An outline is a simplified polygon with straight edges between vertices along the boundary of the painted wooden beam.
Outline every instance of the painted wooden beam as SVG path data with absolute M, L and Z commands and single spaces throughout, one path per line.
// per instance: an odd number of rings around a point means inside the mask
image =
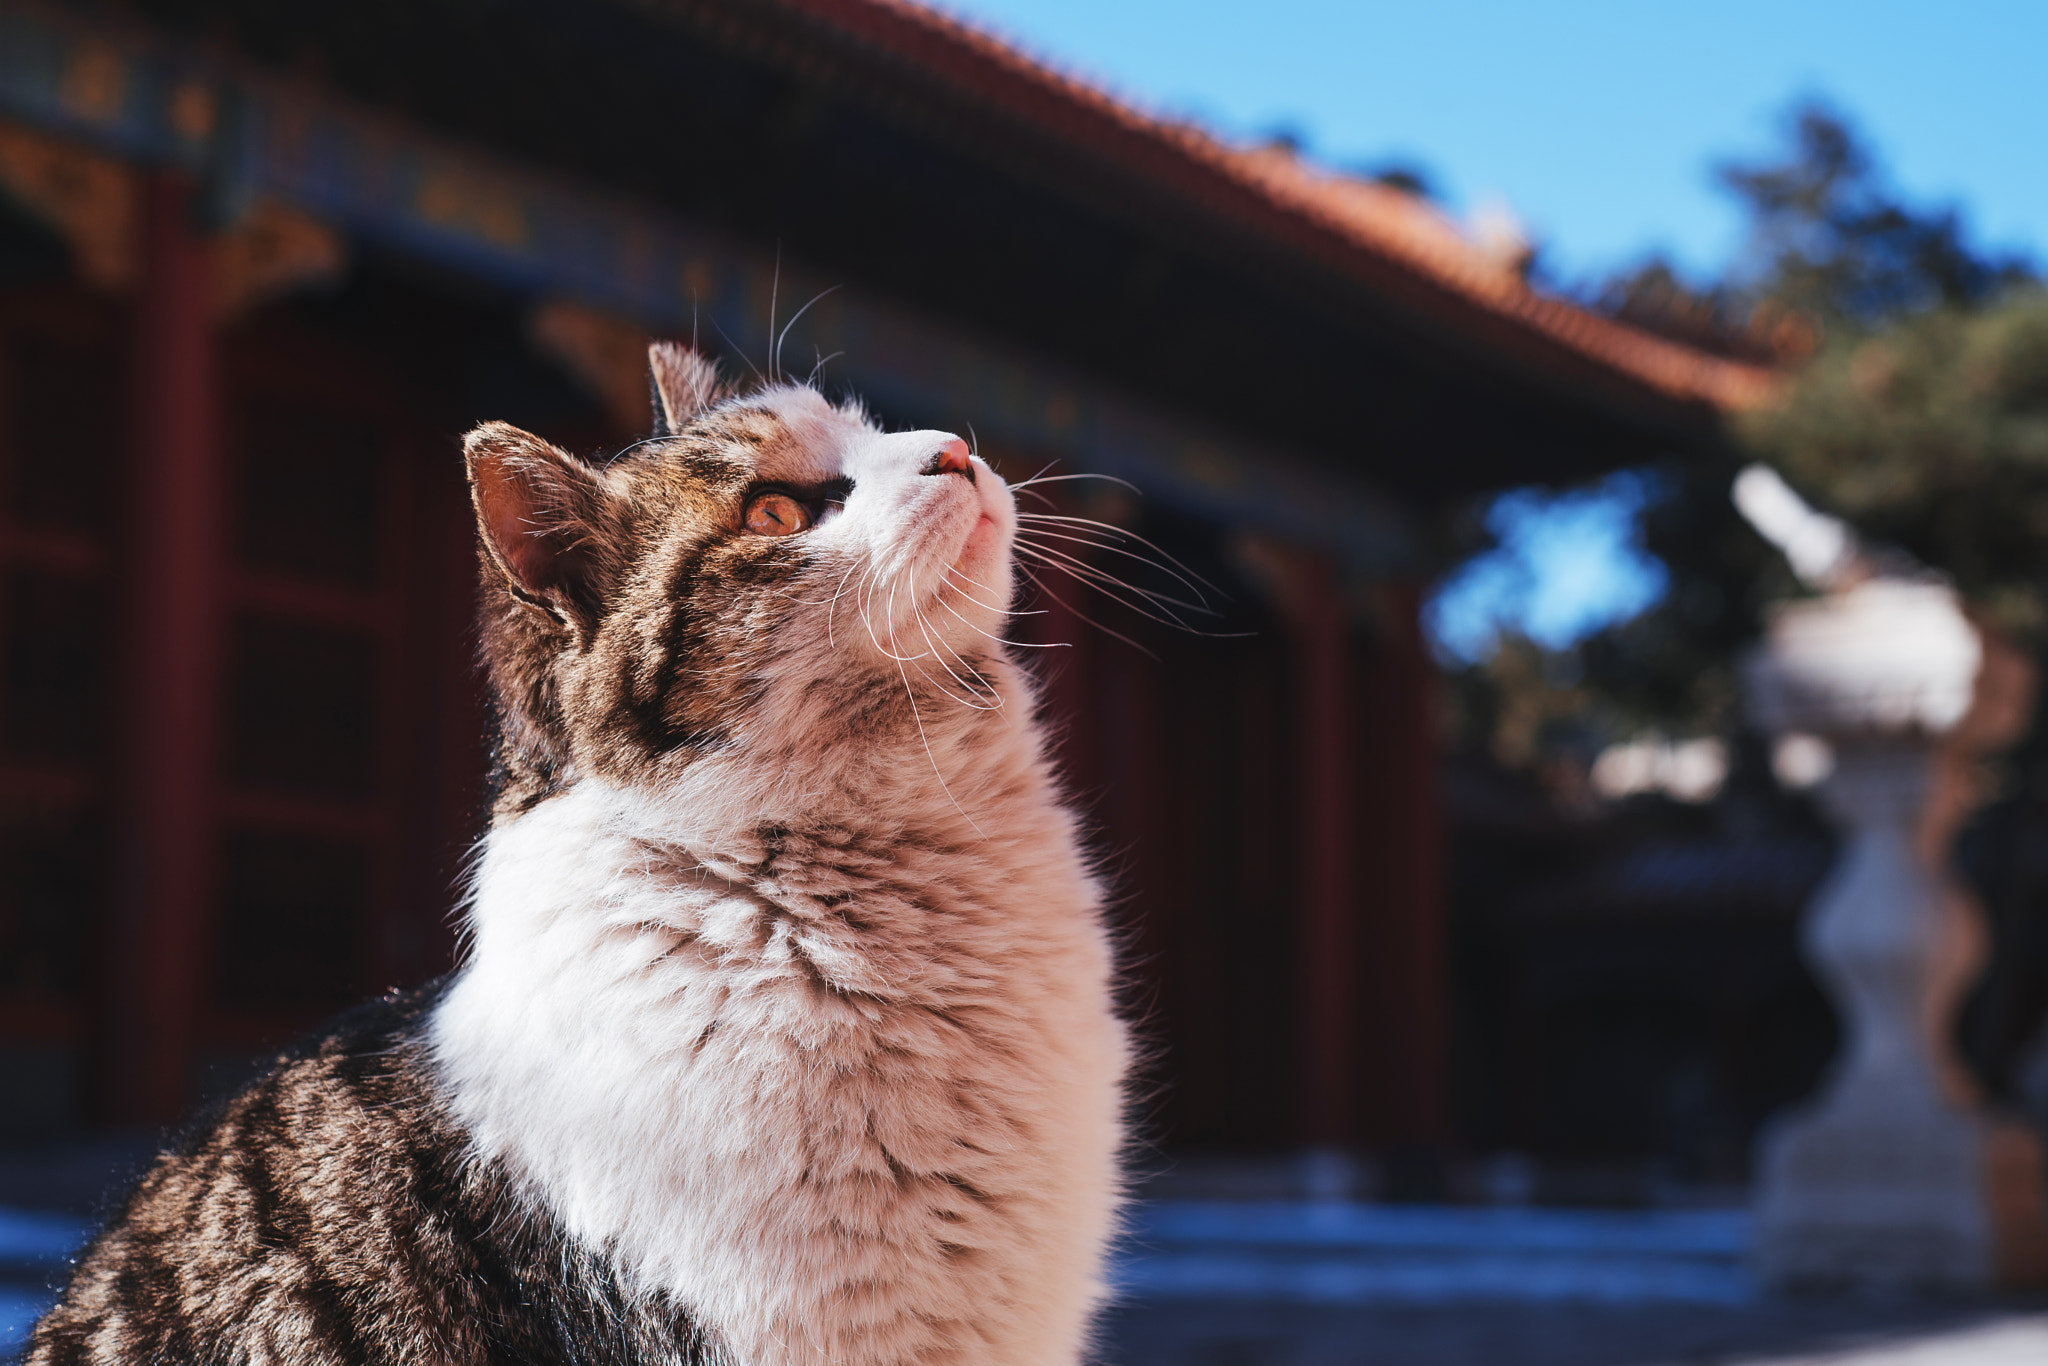
M 99 17 L 90 26 L 20 0 L 0 0 L 0 112 L 150 163 L 185 167 L 199 179 L 203 210 L 224 220 L 266 195 L 336 224 L 354 236 L 525 292 L 539 303 L 556 296 L 620 313 L 657 332 L 724 341 L 732 355 L 768 369 L 780 326 L 808 301 L 817 300 L 781 349 L 801 375 L 814 355 L 841 354 L 827 369 L 893 420 L 963 430 L 1027 455 L 1128 479 L 1153 496 L 1220 524 L 1245 527 L 1325 548 L 1357 573 L 1393 573 L 1422 559 L 1421 539 L 1401 506 L 1334 466 L 1135 401 L 1063 366 L 763 252 L 706 226 L 584 184 L 509 163 L 300 83 L 223 61 L 133 23 Z

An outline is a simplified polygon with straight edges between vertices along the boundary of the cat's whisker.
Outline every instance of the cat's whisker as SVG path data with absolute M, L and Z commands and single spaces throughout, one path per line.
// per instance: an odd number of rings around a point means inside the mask
M 1033 490 L 1032 485 L 1042 482 L 1046 473 L 1060 463 L 1056 460 L 1046 464 L 1031 478 L 1009 484 L 1012 493 L 1023 492 L 1043 503 L 1047 506 L 1056 508 L 1060 505 L 1047 495 Z
M 878 575 L 873 568 L 864 580 L 860 602 L 861 618 L 873 644 L 877 651 L 893 659 L 893 653 L 884 646 L 876 631 L 873 620 L 873 609 L 874 595 L 878 585 Z
M 969 620 L 942 597 L 937 600 L 941 606 L 951 613 L 970 629 L 1001 645 L 1025 648 L 1062 648 L 1068 646 L 1069 642 L 1034 642 L 1014 640 L 992 634 Z M 1021 613 L 1015 615 L 1044 615 L 1043 610 Z
M 992 682 L 982 679 L 981 686 L 986 687 L 993 702 L 982 701 L 983 694 L 974 684 L 963 678 L 946 662 L 942 651 L 950 653 L 960 665 L 978 678 L 979 674 L 956 650 L 933 638 L 930 625 L 922 610 L 913 605 L 913 611 L 920 631 L 928 646 L 933 647 L 934 657 L 947 674 L 976 700 L 957 699 L 978 710 L 999 710 L 1003 705 L 1003 698 Z
M 914 689 L 909 680 L 907 670 L 902 659 L 897 659 L 898 671 L 904 686 L 906 698 L 922 744 L 935 777 L 954 809 L 981 838 L 986 839 L 986 834 L 961 805 L 950 789 L 936 760 L 918 708 Z
M 1179 627 L 1185 625 L 1175 619 L 1152 610 L 1140 601 L 1133 601 L 1119 592 L 1116 584 L 1103 582 L 1099 577 L 1087 572 L 1087 568 L 1041 556 L 1020 545 L 1018 552 L 1021 559 L 1026 559 L 1043 569 L 1064 574 L 1081 586 L 1095 590 L 1111 600 L 1154 621 Z
M 1113 542 L 1133 542 L 1158 555 L 1169 565 L 1192 579 L 1202 587 L 1221 596 L 1229 595 L 1154 542 L 1128 529 L 1095 519 L 1068 514 L 1018 513 L 1020 520 L 1065 523 L 1074 531 L 1089 530 L 1110 537 Z
M 974 673 L 973 667 L 942 639 L 935 639 L 932 633 L 933 628 L 921 605 L 914 597 L 910 605 L 910 615 L 931 654 L 952 675 L 953 669 L 945 663 L 945 654 L 951 654 L 956 661 Z M 956 681 L 966 683 L 955 675 Z
M 980 701 L 970 696 L 963 696 L 939 681 L 927 669 L 919 669 L 921 679 L 934 691 L 945 698 L 971 710 L 989 712 L 1001 710 L 1001 701 L 991 703 Z
M 780 589 L 770 590 L 775 595 L 800 606 L 828 607 L 836 601 L 843 591 L 847 576 L 843 576 L 839 588 L 833 596 L 821 599 L 803 598 Z M 849 569 L 848 576 L 853 570 Z
M 955 588 L 962 596 L 986 610 L 1006 616 L 1037 615 L 1037 611 L 1011 609 L 996 606 L 982 601 L 964 590 Z M 971 578 L 953 566 L 947 565 L 946 572 L 966 585 L 988 592 L 994 592 L 989 586 Z
M 771 373 L 779 373 L 781 352 L 788 333 L 802 317 L 818 302 L 840 289 L 842 285 L 835 284 L 817 293 L 790 318 L 774 336 L 771 360 Z M 815 376 L 816 370 L 811 373 Z
M 898 645 L 895 628 L 894 601 L 899 576 L 891 578 L 884 612 L 889 624 L 888 634 L 891 646 Z M 924 658 L 924 653 L 913 655 L 897 655 L 876 637 L 871 617 L 867 620 L 869 633 L 878 651 L 900 664 Z
M 1129 481 L 1113 475 L 1091 472 L 1076 472 L 1065 474 L 1048 476 L 1043 474 L 1010 486 L 1012 490 L 1036 485 L 1087 479 L 1094 479 L 1117 484 L 1142 497 L 1142 489 Z
M 876 650 L 892 659 L 896 658 L 892 650 L 884 645 L 875 628 L 874 613 L 875 597 L 883 582 L 880 567 L 872 564 L 863 582 L 860 603 L 861 617 Z M 890 640 L 894 641 L 893 626 L 888 632 Z
M 711 315 L 710 321 L 730 351 L 740 356 L 758 381 L 765 387 L 771 382 L 726 332 L 715 315 Z
M 1190 609 L 1214 614 L 1214 610 L 1208 606 L 1200 584 L 1167 566 L 1106 541 L 1037 527 L 1027 529 L 1030 537 L 1040 542 L 1048 538 L 1085 546 L 1120 556 L 1161 571 L 1187 588 L 1201 602 L 1186 604 Z
M 905 575 L 899 572 L 891 581 L 889 592 L 885 607 L 885 616 L 889 624 L 890 638 L 892 645 L 902 649 L 902 643 L 898 638 L 897 624 L 898 620 L 895 610 L 895 598 L 898 588 L 902 586 Z M 912 662 L 933 657 L 933 650 L 927 649 L 912 655 L 898 656 L 903 660 Z M 913 618 L 917 614 L 914 598 L 911 605 Z
M 1192 602 L 1163 591 L 1136 584 L 1077 554 L 1030 538 L 1019 538 L 1018 547 L 1020 552 L 1028 551 L 1044 560 L 1057 562 L 1071 567 L 1078 574 L 1086 576 L 1098 584 L 1141 597 L 1164 610 L 1183 610 L 1212 616 L 1217 614 L 1203 602 Z
M 848 569 L 847 574 L 842 577 L 840 587 L 828 605 L 827 620 L 828 648 L 836 648 L 835 632 L 837 603 L 847 595 L 848 589 L 847 585 L 856 570 L 866 571 L 871 568 L 865 562 L 857 560 Z M 852 591 L 858 593 L 860 587 L 856 584 Z
M 1149 614 L 1157 613 L 1157 619 L 1182 629 L 1196 632 L 1198 628 L 1188 619 L 1189 615 L 1204 610 L 1161 593 L 1134 585 L 1087 563 L 1035 548 L 1020 549 L 1019 554 L 1047 568 L 1055 569 L 1102 592 L 1107 596 Z
M 944 571 L 964 583 L 991 593 L 995 591 L 992 587 L 977 580 L 960 569 L 957 563 L 949 563 L 944 567 Z
M 1159 655 L 1130 637 L 1087 616 L 1051 590 L 1044 582 L 1026 566 L 1019 564 L 1018 569 L 1036 588 L 1079 620 L 1116 639 L 1158 662 Z
M 848 581 L 852 576 L 856 569 L 862 567 L 857 560 L 854 564 L 850 565 L 831 597 L 816 605 L 832 606 L 849 593 Z
M 1020 544 L 1018 551 L 1020 557 L 1028 558 L 1043 568 L 1061 571 L 1085 587 L 1091 587 L 1111 600 L 1144 617 L 1188 634 L 1218 639 L 1238 638 L 1250 633 L 1206 631 L 1191 625 L 1172 613 L 1173 601 L 1126 583 L 1083 564 L 1047 558 Z M 1135 595 L 1139 600 L 1134 602 L 1127 594 Z
M 957 663 L 992 693 L 996 691 L 994 684 L 975 666 L 941 636 L 935 640 L 932 634 L 935 628 L 921 605 L 912 604 L 920 630 L 924 635 L 927 643 L 933 645 L 940 654 L 950 654 Z M 979 692 L 979 688 L 969 684 L 969 691 Z
M 819 355 L 813 369 L 807 377 L 806 384 L 815 387 L 819 372 L 833 360 L 842 356 L 846 353 L 842 350 L 827 354 Z
M 1183 629 L 1194 630 L 1174 613 L 1178 609 L 1214 615 L 1212 610 L 1200 605 L 1185 602 L 1165 594 L 1130 583 L 1100 568 L 1056 548 L 1020 542 L 1017 548 L 1019 555 L 1028 555 L 1050 568 L 1060 568 L 1074 577 L 1086 580 L 1100 590 L 1140 611 L 1146 611 L 1125 596 L 1140 599 L 1166 614 L 1156 619 Z
M 871 614 L 872 596 L 875 579 L 875 566 L 870 563 L 858 586 L 855 603 L 856 609 L 861 621 L 877 651 L 882 649 L 874 629 Z
M 979 694 L 964 696 L 942 683 L 926 668 L 920 667 L 919 672 L 921 678 L 935 691 L 946 698 L 972 710 L 983 711 L 1000 710 L 1002 705 L 1000 699 L 992 703 L 980 699 Z M 963 689 L 969 687 L 964 681 L 960 684 Z

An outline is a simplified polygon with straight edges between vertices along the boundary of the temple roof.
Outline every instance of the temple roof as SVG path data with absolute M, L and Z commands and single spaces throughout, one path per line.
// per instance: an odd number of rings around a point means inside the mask
M 973 104 L 1100 157 L 1166 191 L 1293 249 L 1496 345 L 1515 345 L 1537 362 L 1576 358 L 1674 399 L 1737 410 L 1761 402 L 1774 383 L 1770 371 L 1704 353 L 1531 288 L 1516 265 L 1484 249 L 1427 200 L 1386 184 L 1322 170 L 1281 147 L 1235 148 L 1193 123 L 1158 117 L 947 14 L 903 0 L 772 0 L 835 33 L 867 63 L 901 66 L 943 88 L 943 98 Z M 767 39 L 787 62 L 807 57 L 797 41 Z M 679 12 L 703 11 L 693 0 L 657 0 L 659 7 Z M 849 68 L 843 79 L 873 78 Z
M 558 182 L 563 262 L 590 276 L 595 237 L 575 226 L 577 194 L 610 196 L 753 249 L 807 288 L 830 283 L 1044 363 L 1241 448 L 1294 452 L 1304 474 L 1422 507 L 1504 485 L 1573 480 L 1667 456 L 1718 451 L 1723 415 L 1768 393 L 1771 373 L 1695 350 L 1541 292 L 1422 198 L 1322 169 L 1276 149 L 1233 146 L 1194 126 L 1146 112 L 957 20 L 898 0 L 489 0 L 129 0 L 122 12 L 250 74 L 252 86 L 350 106 Z M 362 171 L 386 140 L 358 118 L 357 153 L 330 158 L 301 201 L 317 209 L 320 187 L 355 174 L 354 200 L 394 182 Z M 1226 496 L 1242 500 L 1258 481 L 1256 456 L 1242 458 Z M 104 10 L 79 0 L 63 6 L 111 34 Z

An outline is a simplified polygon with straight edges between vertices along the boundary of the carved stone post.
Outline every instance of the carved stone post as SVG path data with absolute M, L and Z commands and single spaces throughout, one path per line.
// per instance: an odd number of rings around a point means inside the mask
M 1969 623 L 1951 591 L 1938 582 L 1878 578 L 1780 609 L 1746 673 L 1747 695 L 1755 720 L 1773 731 L 1818 734 L 1836 754 L 1822 797 L 1845 837 L 1840 859 L 1807 913 L 1802 944 L 1842 1015 L 1843 1048 L 1818 1098 L 1774 1124 L 1760 1145 L 1759 1258 L 1766 1279 L 1779 1283 L 1970 1288 L 2039 1281 L 2048 1262 L 2039 1150 L 2025 1130 L 1987 1115 L 1953 1054 L 1950 1034 L 1959 997 L 1982 960 L 1982 932 L 1976 908 L 1946 870 L 1947 847 L 1969 804 L 1973 760 L 2012 741 L 2027 717 L 2033 679 L 2023 659 Z

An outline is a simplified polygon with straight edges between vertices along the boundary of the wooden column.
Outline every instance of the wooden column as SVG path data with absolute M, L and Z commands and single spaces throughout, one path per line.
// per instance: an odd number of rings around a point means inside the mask
M 1352 827 L 1352 695 L 1347 614 L 1336 569 L 1326 557 L 1306 554 L 1290 558 L 1288 614 L 1295 638 L 1299 857 L 1302 914 L 1299 977 L 1303 995 L 1303 1134 L 1311 1147 L 1336 1149 L 1357 1140 L 1356 1019 L 1356 962 Z
M 1437 752 L 1434 707 L 1435 672 L 1420 626 L 1421 588 L 1411 582 L 1380 585 L 1378 623 L 1371 664 L 1356 703 L 1364 732 L 1358 752 L 1357 847 L 1368 878 L 1360 901 L 1364 917 L 1363 963 L 1370 1004 L 1363 1021 L 1371 1044 L 1380 1136 L 1398 1148 L 1434 1150 L 1448 1133 L 1446 954 L 1442 880 L 1443 840 L 1437 790 Z
M 214 873 L 214 785 L 221 667 L 224 483 L 219 434 L 212 255 L 193 223 L 188 182 L 161 172 L 148 178 L 143 203 L 143 273 L 136 314 L 135 443 L 125 573 L 125 634 L 116 900 L 105 949 L 106 995 L 99 1092 L 104 1118 L 131 1124 L 175 1119 L 186 1098 L 206 968 Z

